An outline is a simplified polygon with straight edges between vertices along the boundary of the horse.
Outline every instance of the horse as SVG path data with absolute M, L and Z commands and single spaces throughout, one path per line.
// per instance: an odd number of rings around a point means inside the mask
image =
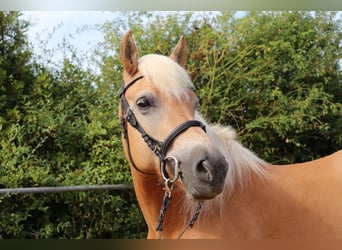
M 187 46 L 183 35 L 169 56 L 150 54 L 139 58 L 132 32 L 128 31 L 122 38 L 120 45 L 120 56 L 123 67 L 123 83 L 119 94 L 120 98 L 119 113 L 122 129 L 122 141 L 125 155 L 129 163 L 136 196 L 148 228 L 147 239 L 167 239 L 180 238 L 184 239 L 261 238 L 342 238 L 342 150 L 326 157 L 308 162 L 286 165 L 273 165 L 262 160 L 239 142 L 235 130 L 229 126 L 208 124 L 198 111 L 198 100 L 193 90 L 193 84 L 185 69 Z

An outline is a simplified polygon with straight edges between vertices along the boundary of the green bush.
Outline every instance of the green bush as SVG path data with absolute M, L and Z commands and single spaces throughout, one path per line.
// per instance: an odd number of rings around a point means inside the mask
M 2 30 L 10 36 L 14 31 L 16 35 L 6 41 L 5 48 L 0 61 L 2 73 L 0 98 L 1 102 L 0 137 L 0 184 L 3 188 L 51 186 L 92 185 L 125 183 L 130 185 L 131 179 L 122 150 L 119 123 L 115 113 L 116 107 L 111 98 L 106 99 L 94 84 L 99 79 L 77 65 L 77 58 L 65 59 L 62 68 L 51 71 L 32 61 L 26 39 L 24 35 L 26 23 L 18 19 L 19 13 L 0 13 Z M 0 196 L 0 238 L 140 238 L 146 236 L 146 228 L 133 191 L 110 191 L 72 192 L 56 194 L 30 194 L 24 195 L 16 194 Z M 8 65 L 8 59 L 14 63 Z M 16 37 L 23 37 L 19 42 Z

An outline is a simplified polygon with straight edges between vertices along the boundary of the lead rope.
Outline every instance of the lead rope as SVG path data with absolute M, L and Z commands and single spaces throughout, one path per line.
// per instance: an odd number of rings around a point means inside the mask
M 157 226 L 155 230 L 159 232 L 158 235 L 158 239 L 161 239 L 163 228 L 164 217 L 171 200 L 171 192 L 173 188 L 173 183 L 171 179 L 167 179 L 166 181 L 165 179 L 165 192 L 162 203 L 158 219 L 158 222 Z M 203 203 L 202 201 L 201 201 L 197 203 L 194 214 L 188 224 L 184 226 L 184 227 L 177 237 L 177 239 L 181 239 L 181 238 L 186 231 L 187 229 L 192 228 L 194 224 L 197 220 L 201 210 Z
M 181 238 L 185 232 L 188 228 L 192 228 L 194 224 L 198 218 L 199 215 L 202 207 L 203 203 L 201 200 L 200 202 L 198 202 L 193 216 L 189 222 L 183 229 L 179 234 L 177 238 L 177 239 L 181 239 Z
M 173 182 L 171 182 L 171 179 L 167 179 L 166 181 L 165 179 L 165 193 L 163 199 L 162 204 L 159 215 L 158 220 L 157 228 L 154 230 L 159 231 L 158 235 L 158 239 L 161 239 L 161 236 L 163 228 L 163 224 L 166 211 L 170 203 L 171 199 L 171 192 L 173 188 Z

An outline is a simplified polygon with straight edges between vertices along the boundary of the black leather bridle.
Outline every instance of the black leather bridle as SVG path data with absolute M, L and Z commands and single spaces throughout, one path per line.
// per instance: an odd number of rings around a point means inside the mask
M 186 130 L 191 127 L 201 127 L 205 132 L 205 125 L 201 122 L 197 120 L 190 120 L 183 123 L 179 125 L 174 129 L 172 130 L 164 141 L 164 142 L 158 140 L 149 135 L 142 127 L 138 121 L 132 109 L 129 105 L 127 100 L 125 96 L 126 91 L 135 83 L 144 77 L 142 75 L 137 77 L 127 84 L 123 83 L 121 88 L 119 94 L 121 105 L 121 117 L 120 117 L 123 136 L 126 142 L 126 148 L 131 165 L 139 172 L 145 174 L 150 174 L 139 169 L 133 159 L 130 149 L 130 145 L 127 130 L 127 122 L 140 133 L 145 142 L 148 146 L 154 153 L 159 159 L 160 163 L 160 171 L 162 176 L 165 181 L 168 180 L 172 182 L 176 181 L 178 177 L 179 167 L 179 161 L 175 157 L 171 156 L 167 156 L 167 150 L 171 142 L 180 134 Z M 165 168 L 165 162 L 168 160 L 173 160 L 175 164 L 175 173 L 172 179 L 169 178 Z
M 145 76 L 140 75 L 127 84 L 123 83 L 119 93 L 121 105 L 121 115 L 120 120 L 122 129 L 123 137 L 126 143 L 126 148 L 131 165 L 139 172 L 143 174 L 150 174 L 139 169 L 133 159 L 130 149 L 130 145 L 127 130 L 127 122 L 140 133 L 145 142 L 159 159 L 160 165 L 160 172 L 165 184 L 165 195 L 164 195 L 156 229 L 159 233 L 159 237 L 160 239 L 163 228 L 163 223 L 165 214 L 171 199 L 171 193 L 174 182 L 180 177 L 180 163 L 175 156 L 167 156 L 167 151 L 170 144 L 175 138 L 190 127 L 200 127 L 206 132 L 205 124 L 197 120 L 190 120 L 182 123 L 172 130 L 163 142 L 156 139 L 149 135 L 143 128 L 138 121 L 126 98 L 125 94 L 128 88 Z M 192 218 L 179 234 L 177 238 L 181 238 L 184 233 L 189 227 L 192 228 L 199 215 L 202 206 L 202 202 L 198 202 Z M 170 160 L 174 161 L 174 174 L 172 178 L 168 176 L 165 165 L 165 162 Z

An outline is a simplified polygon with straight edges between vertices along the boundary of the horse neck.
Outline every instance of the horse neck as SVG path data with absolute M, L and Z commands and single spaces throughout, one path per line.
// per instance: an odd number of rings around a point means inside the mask
M 163 199 L 165 193 L 163 186 L 164 185 L 161 179 L 158 175 L 144 175 L 132 169 L 132 174 L 135 192 L 146 223 L 147 224 L 149 233 L 148 238 L 157 238 L 159 233 L 155 231 L 158 223 L 158 219 Z M 185 217 L 181 210 L 183 203 L 185 193 L 178 188 L 175 187 L 171 195 L 171 201 L 165 213 L 162 236 L 164 238 L 175 238 L 185 224 L 186 215 Z
M 250 177 L 250 181 L 247 185 L 236 187 L 232 193 L 226 189 L 219 196 L 212 200 L 205 201 L 199 217 L 195 223 L 193 228 L 188 228 L 182 238 L 216 238 L 225 237 L 224 232 L 228 232 L 230 236 L 239 235 L 241 228 L 249 227 L 254 228 L 253 219 L 256 212 L 251 206 L 252 199 L 258 199 L 260 188 L 264 183 L 264 179 L 254 175 Z M 155 175 L 146 175 L 139 173 L 133 169 L 132 174 L 136 195 L 141 209 L 148 227 L 148 238 L 159 238 L 159 233 L 155 231 L 158 222 L 158 219 L 164 194 L 163 185 L 159 176 Z M 191 200 L 186 198 L 184 192 L 176 187 L 172 193 L 170 205 L 165 213 L 162 236 L 164 238 L 175 239 L 190 220 L 197 203 Z M 227 220 L 227 224 L 222 222 Z M 212 228 L 215 224 L 215 230 Z M 250 229 L 242 229 L 248 231 Z
M 245 193 L 249 193 L 248 189 L 256 193 L 258 182 L 251 181 L 251 184 L 244 187 L 244 191 L 237 189 L 231 194 L 224 192 L 213 200 L 205 201 L 199 217 L 195 223 L 193 228 L 186 230 L 182 238 L 218 238 L 225 236 L 221 234 L 227 229 L 232 235 L 239 235 L 235 226 L 237 222 L 231 220 L 231 214 L 226 212 L 233 211 L 234 219 L 238 218 L 239 225 L 244 224 L 252 226 L 248 220 L 252 217 L 249 215 L 245 219 L 247 212 L 241 206 L 248 208 L 250 200 L 244 198 Z M 138 201 L 148 227 L 148 238 L 159 238 L 159 233 L 155 230 L 158 223 L 158 219 L 164 194 L 163 185 L 160 178 L 156 175 L 144 175 L 133 170 L 132 173 L 135 190 Z M 178 188 L 176 186 L 172 193 L 170 204 L 165 213 L 164 221 L 163 225 L 162 238 L 176 239 L 190 220 L 197 203 L 185 197 L 185 193 Z M 221 222 L 228 219 L 230 221 L 227 226 Z M 221 227 L 226 227 L 226 229 L 220 231 Z M 215 225 L 216 230 L 213 230 L 213 225 Z

